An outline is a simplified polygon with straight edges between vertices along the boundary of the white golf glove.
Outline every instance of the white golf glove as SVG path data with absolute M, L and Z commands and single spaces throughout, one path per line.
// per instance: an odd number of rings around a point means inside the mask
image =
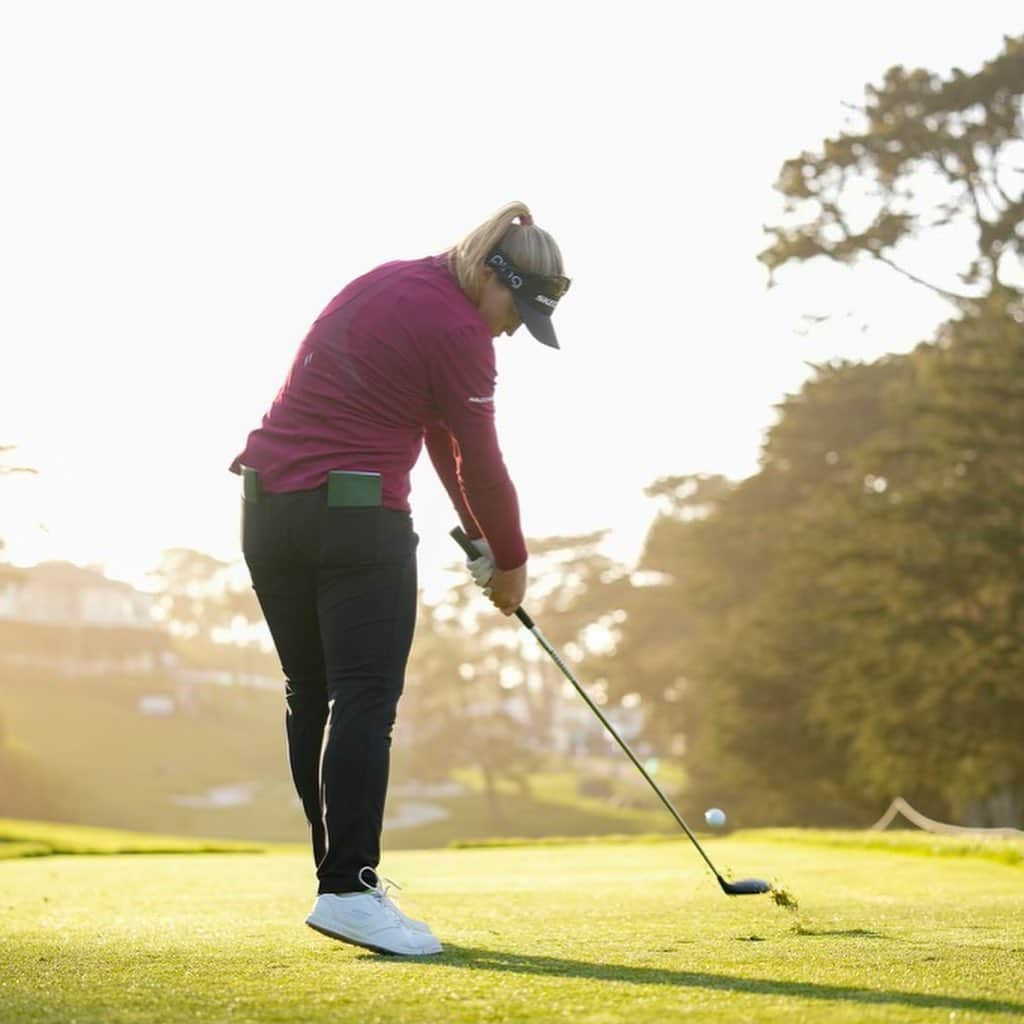
M 482 538 L 471 540 L 471 542 L 479 553 L 478 557 L 467 562 L 468 567 L 475 583 L 482 588 L 487 588 L 495 569 L 493 554 L 487 541 Z

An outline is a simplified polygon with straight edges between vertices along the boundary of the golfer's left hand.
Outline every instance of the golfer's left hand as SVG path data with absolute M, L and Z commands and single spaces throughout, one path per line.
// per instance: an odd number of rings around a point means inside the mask
M 471 540 L 471 542 L 479 553 L 478 557 L 466 563 L 475 582 L 480 588 L 486 588 L 491 581 L 495 570 L 495 565 L 492 551 L 487 541 L 482 538 Z

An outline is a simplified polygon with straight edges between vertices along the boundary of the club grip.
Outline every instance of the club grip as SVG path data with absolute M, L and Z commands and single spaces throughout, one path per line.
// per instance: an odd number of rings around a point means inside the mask
M 462 549 L 470 560 L 474 560 L 480 557 L 480 552 L 477 550 L 468 536 L 460 526 L 457 526 L 450 531 L 450 535 Z
M 450 535 L 471 561 L 481 556 L 468 536 L 460 526 L 457 526 L 450 531 Z M 521 606 L 513 613 L 527 629 L 533 630 L 535 626 L 533 620 Z

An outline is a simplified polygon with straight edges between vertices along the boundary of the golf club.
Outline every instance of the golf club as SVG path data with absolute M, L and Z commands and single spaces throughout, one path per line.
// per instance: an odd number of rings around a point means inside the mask
M 530 631 L 643 776 L 692 842 L 726 894 L 735 896 L 765 893 L 771 891 L 771 885 L 764 880 L 749 878 L 729 883 L 714 866 L 694 834 L 658 785 L 641 764 L 630 748 L 587 694 L 563 660 L 523 608 L 519 607 L 515 612 L 516 617 Z M 456 527 L 449 533 L 471 560 L 480 556 L 473 543 L 460 527 Z

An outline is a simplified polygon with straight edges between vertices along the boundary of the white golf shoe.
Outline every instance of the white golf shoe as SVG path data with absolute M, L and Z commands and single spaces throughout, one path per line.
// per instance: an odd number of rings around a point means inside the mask
M 359 873 L 359 881 L 372 891 L 378 894 L 383 903 L 392 909 L 412 931 L 434 937 L 432 931 L 425 922 L 411 918 L 402 911 L 389 896 L 390 888 L 401 890 L 401 886 L 392 880 L 379 875 L 376 871 L 368 867 L 363 867 Z M 375 876 L 377 880 L 375 884 L 372 880 Z
M 365 892 L 341 895 L 319 894 L 305 923 L 313 929 L 327 936 L 383 953 L 411 956 L 429 955 L 442 952 L 442 946 L 425 923 L 413 920 L 402 913 L 390 898 L 378 879 L 377 884 Z M 366 882 L 362 874 L 373 869 L 364 868 L 360 873 L 360 880 Z

